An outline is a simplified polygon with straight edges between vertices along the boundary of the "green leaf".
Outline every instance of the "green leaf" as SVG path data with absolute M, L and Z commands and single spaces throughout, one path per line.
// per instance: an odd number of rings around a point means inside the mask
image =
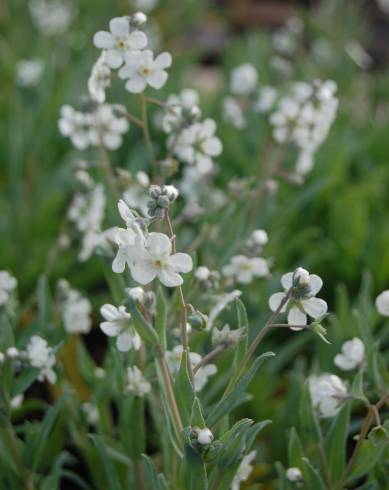
M 333 420 L 330 428 L 325 438 L 325 449 L 332 482 L 334 483 L 338 481 L 344 470 L 346 465 L 346 445 L 349 431 L 350 415 L 350 403 L 346 403 Z
M 192 384 L 190 380 L 188 369 L 188 352 L 184 350 L 182 354 L 180 368 L 175 381 L 174 388 L 176 398 L 179 411 L 181 415 L 182 421 L 184 427 L 189 425 L 191 416 L 194 399 L 194 392 Z
M 142 456 L 146 477 L 146 479 L 148 486 L 149 490 L 166 490 L 165 482 L 163 478 L 160 478 L 161 475 L 158 475 L 154 463 L 151 458 L 144 454 Z
M 208 483 L 205 463 L 200 453 L 189 444 L 185 443 L 185 459 L 183 465 L 183 469 L 181 477 L 181 488 L 188 490 L 208 490 Z
M 326 487 L 317 469 L 313 467 L 313 466 L 307 458 L 303 458 L 303 471 L 304 479 L 306 479 L 308 483 L 307 489 L 312 490 L 326 490 Z
M 25 392 L 36 380 L 40 373 L 40 369 L 30 368 L 28 369 L 24 369 L 14 382 L 12 390 L 13 396 L 14 397 L 20 394 Z
M 136 330 L 141 337 L 144 341 L 149 342 L 154 345 L 158 343 L 159 340 L 156 332 L 150 324 L 145 320 L 143 316 L 139 311 L 135 304 L 132 300 L 129 300 L 128 303 L 134 325 Z
M 350 394 L 353 397 L 368 403 L 368 400 L 364 394 L 363 383 L 364 372 L 361 368 L 356 375 L 353 381 Z
M 277 474 L 277 490 L 288 490 L 288 482 L 286 478 L 286 473 L 285 469 L 281 463 L 276 461 L 275 466 Z
M 161 286 L 159 286 L 157 293 L 157 304 L 156 311 L 155 326 L 159 339 L 159 344 L 163 352 L 167 351 L 166 350 L 166 336 L 167 314 L 167 309 L 166 300 Z
M 41 329 L 45 329 L 49 323 L 52 311 L 52 300 L 49 286 L 47 277 L 45 275 L 41 275 L 38 280 L 37 289 L 37 295 L 38 317 L 39 323 Z
M 145 451 L 145 436 L 144 413 L 144 399 L 141 397 L 131 397 L 126 396 L 122 404 L 120 416 L 120 437 L 131 458 L 135 461 L 140 460 L 142 455 Z
M 288 446 L 288 459 L 289 467 L 297 467 L 301 469 L 302 465 L 302 459 L 304 456 L 303 447 L 299 437 L 295 429 L 296 428 L 292 428 L 290 434 Z
M 122 488 L 114 465 L 110 459 L 104 443 L 102 441 L 100 437 L 96 435 L 90 435 L 91 438 L 96 448 L 99 458 L 100 463 L 105 475 L 106 485 L 107 490 L 121 490 Z
M 237 314 L 238 324 L 238 328 L 243 328 L 243 334 L 239 343 L 236 349 L 234 360 L 234 365 L 237 366 L 241 361 L 244 355 L 247 350 L 248 344 L 248 318 L 246 309 L 242 301 L 238 297 L 235 301 L 235 305 Z
M 193 426 L 201 428 L 205 428 L 206 426 L 201 407 L 200 400 L 196 397 L 195 396 L 192 408 L 191 421 L 190 419 L 191 426 Z
M 249 384 L 259 368 L 266 359 L 275 355 L 273 352 L 267 352 L 256 358 L 249 369 L 241 378 L 229 394 L 218 403 L 206 418 L 207 426 L 212 427 L 221 420 L 223 416 L 229 413 L 231 406 L 235 404 L 244 393 Z

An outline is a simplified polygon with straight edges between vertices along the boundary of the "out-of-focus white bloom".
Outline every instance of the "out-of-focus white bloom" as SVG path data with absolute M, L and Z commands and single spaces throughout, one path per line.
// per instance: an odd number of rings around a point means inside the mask
M 127 288 L 126 291 L 129 297 L 134 301 L 142 303 L 144 299 L 145 293 L 144 289 L 141 287 L 135 287 L 131 288 Z
M 55 35 L 59 36 L 65 33 L 69 27 L 76 14 L 76 11 L 74 3 L 68 0 L 67 1 L 59 0 L 29 0 L 29 8 L 33 22 L 39 31 L 46 35 Z
M 268 241 L 268 235 L 266 231 L 262 229 L 258 229 L 253 231 L 250 238 L 255 242 L 255 244 L 262 246 L 266 244 Z
M 9 347 L 8 349 L 7 347 L 6 353 L 7 357 L 8 357 L 11 359 L 16 359 L 18 356 L 19 358 L 20 353 L 19 349 L 18 349 L 15 347 Z
M 99 106 L 93 114 L 92 122 L 89 133 L 90 144 L 96 146 L 102 145 L 108 149 L 115 150 L 121 146 L 123 139 L 123 135 L 129 130 L 129 123 L 127 119 L 116 115 L 112 106 L 108 104 L 104 104 Z
M 231 73 L 230 80 L 230 89 L 233 94 L 240 95 L 248 95 L 254 91 L 257 85 L 258 79 L 258 74 L 256 68 L 252 64 L 248 63 L 244 63 L 233 69 Z
M 253 258 L 247 257 L 244 255 L 237 255 L 232 257 L 229 264 L 223 267 L 222 272 L 226 277 L 234 277 L 238 283 L 244 284 L 248 284 L 256 277 L 266 277 L 269 273 L 269 263 L 264 259 L 259 257 Z
M 270 61 L 270 64 L 272 68 L 278 72 L 281 76 L 285 77 L 289 77 L 292 71 L 293 67 L 292 63 L 288 60 L 284 58 L 281 56 L 273 56 Z
M 209 277 L 211 272 L 208 268 L 204 266 L 197 267 L 194 273 L 195 278 L 199 280 L 200 281 L 206 281 Z
M 337 376 L 332 374 L 325 373 L 319 376 L 311 376 L 308 380 L 310 394 L 313 406 L 318 409 L 320 416 L 325 417 L 332 417 L 336 415 L 341 408 L 343 402 L 347 399 L 348 395 L 347 388 L 341 379 Z
M 174 202 L 179 196 L 179 192 L 177 188 L 175 186 L 171 185 L 164 185 L 162 189 L 163 194 L 165 194 L 168 198 L 170 202 Z
M 158 4 L 158 0 L 133 0 L 133 4 L 135 9 L 138 9 L 143 12 L 149 12 L 154 9 L 157 5 Z
M 246 125 L 246 121 L 241 107 L 238 101 L 233 97 L 224 97 L 223 104 L 223 119 L 228 123 L 238 129 L 243 129 Z
M 186 273 L 192 271 L 192 259 L 188 254 L 182 253 L 172 254 L 172 243 L 168 236 L 161 233 L 152 232 L 146 238 L 143 244 L 140 242 L 129 251 L 132 258 L 129 262 L 130 271 L 134 280 L 142 285 L 148 284 L 157 277 L 166 287 L 175 287 L 180 285 L 184 282 L 179 273 Z
M 90 302 L 87 298 L 82 296 L 80 292 L 74 289 L 70 288 L 69 284 L 65 281 L 61 281 L 60 285 L 62 292 L 64 295 L 64 299 L 61 305 L 62 320 L 66 331 L 71 334 L 88 334 L 92 326 L 91 315 L 92 307 Z
M 254 105 L 254 110 L 260 113 L 266 113 L 272 109 L 276 100 L 277 96 L 277 90 L 270 86 L 262 86 L 259 92 L 259 96 Z
M 238 343 L 241 338 L 244 331 L 243 328 L 232 330 L 227 323 L 221 330 L 216 329 L 218 328 L 213 328 L 212 333 L 212 345 L 225 344 L 228 346 L 233 345 Z
M 61 107 L 60 118 L 58 123 L 60 132 L 63 136 L 69 137 L 72 143 L 77 149 L 82 150 L 86 149 L 90 144 L 89 134 L 90 118 L 85 114 L 76 110 L 68 104 Z
M 143 375 L 141 371 L 135 366 L 127 368 L 127 375 L 128 383 L 126 387 L 128 391 L 133 392 L 136 396 L 140 397 L 144 397 L 151 390 L 151 386 L 147 379 Z
M 130 26 L 129 18 L 125 17 L 118 17 L 112 19 L 109 24 L 110 32 L 104 31 L 100 31 L 95 34 L 93 40 L 94 44 L 96 47 L 107 51 L 106 56 L 106 61 L 110 68 L 117 69 L 122 65 L 127 55 L 135 51 L 141 50 L 145 48 L 147 44 L 147 38 L 144 32 L 136 29 L 131 31 Z
M 10 402 L 10 405 L 12 409 L 16 409 L 20 408 L 23 402 L 24 398 L 24 394 L 22 393 L 12 398 Z
M 378 311 L 381 315 L 385 316 L 389 316 L 389 290 L 385 290 L 377 296 L 375 304 Z
M 141 340 L 134 328 L 131 322 L 131 314 L 127 312 L 124 306 L 115 307 L 114 305 L 106 304 L 99 309 L 105 321 L 99 324 L 101 329 L 108 337 L 117 337 L 116 341 L 116 345 L 119 351 L 126 352 L 133 348 L 138 351 L 141 346 Z
M 302 478 L 302 473 L 300 469 L 296 467 L 291 467 L 287 469 L 285 475 L 288 481 L 292 482 L 293 483 L 300 481 Z
M 140 171 L 136 173 L 135 178 L 131 181 L 126 189 L 123 194 L 123 199 L 130 208 L 140 211 L 143 215 L 147 215 L 148 211 L 147 203 L 149 202 L 149 198 L 147 190 L 150 184 L 150 180 L 148 176 L 145 172 Z
M 222 150 L 222 142 L 215 136 L 216 124 L 214 120 L 208 118 L 201 122 L 195 123 L 181 132 L 178 137 L 174 148 L 174 152 L 177 158 L 190 165 L 195 165 L 200 174 L 208 174 L 213 168 L 213 163 L 212 158 L 221 154 Z M 172 146 L 172 141 L 168 141 L 168 145 Z M 169 140 L 175 137 L 171 135 Z
M 246 481 L 250 475 L 253 469 L 252 463 L 256 456 L 256 450 L 249 452 L 246 456 L 244 456 L 238 468 L 234 478 L 231 485 L 231 490 L 239 490 L 241 482 Z
M 170 53 L 164 52 L 160 54 L 154 59 L 154 55 L 152 51 L 148 50 L 142 51 L 135 51 L 128 53 L 125 57 L 125 65 L 119 71 L 119 77 L 126 80 L 125 89 L 132 93 L 140 93 L 144 91 L 148 85 L 155 89 L 160 89 L 166 83 L 168 76 L 166 69 L 170 67 L 172 63 L 172 58 Z
M 293 272 L 284 274 L 281 279 L 281 283 L 285 291 L 273 294 L 269 300 L 269 306 L 272 311 L 276 311 L 284 300 L 289 291 L 290 296 L 281 309 L 280 313 L 288 312 L 288 323 L 292 325 L 307 325 L 307 315 L 315 319 L 322 317 L 327 311 L 327 303 L 323 300 L 315 297 L 322 287 L 323 283 L 320 277 L 314 274 L 311 274 L 306 270 L 300 267 Z M 294 330 L 302 330 L 297 327 L 290 327 Z
M 341 353 L 337 354 L 334 359 L 334 362 L 336 366 L 343 370 L 351 370 L 357 367 L 363 362 L 365 353 L 365 349 L 364 344 L 361 339 L 357 338 L 353 338 L 353 339 L 344 343 L 341 349 Z
M 8 271 L 2 270 L 4 271 L 0 271 L 0 306 L 6 304 L 10 297 L 11 293 L 15 290 L 17 286 L 17 279 L 7 272 Z
M 173 131 L 181 129 L 189 124 L 193 123 L 200 116 L 201 112 L 198 106 L 199 102 L 199 95 L 197 91 L 193 89 L 187 88 L 181 91 L 178 95 L 173 94 L 169 96 L 166 102 L 167 106 L 166 110 L 162 117 L 162 128 L 166 133 L 170 133 Z
M 105 377 L 106 373 L 104 369 L 102 367 L 98 366 L 97 366 L 94 371 L 95 376 L 99 379 L 103 379 Z
M 105 102 L 106 95 L 105 90 L 110 86 L 111 82 L 111 70 L 106 61 L 106 55 L 104 50 L 97 60 L 92 69 L 91 74 L 88 81 L 88 87 L 89 93 L 92 99 L 101 104 Z
M 195 391 L 200 391 L 204 387 L 207 382 L 208 378 L 213 375 L 217 373 L 217 367 L 213 364 L 207 364 L 207 365 L 200 367 L 194 375 L 194 387 Z M 183 351 L 183 345 L 179 345 L 174 347 L 172 351 L 166 351 L 165 356 L 168 367 L 170 372 L 174 377 L 178 372 L 180 367 Z M 202 359 L 200 354 L 193 352 L 189 352 L 189 361 L 193 369 Z
M 37 86 L 41 78 L 44 68 L 44 64 L 42 60 L 38 59 L 31 59 L 29 60 L 22 60 L 17 63 L 16 68 L 16 81 L 19 86 L 24 87 L 32 87 Z
M 206 427 L 201 429 L 200 428 L 196 428 L 197 437 L 197 441 L 199 444 L 207 446 L 211 444 L 214 438 L 213 434 L 212 434 L 211 430 Z
M 38 380 L 42 381 L 46 378 L 51 383 L 55 383 L 57 377 L 53 369 L 55 362 L 55 357 L 46 340 L 39 336 L 35 335 L 31 337 L 26 349 L 27 358 L 30 362 L 31 366 L 40 370 L 40 374 Z
M 82 404 L 82 409 L 84 413 L 86 416 L 88 424 L 92 425 L 96 425 L 98 423 L 100 416 L 99 417 L 99 412 L 97 406 L 92 403 L 88 402 L 86 402 Z

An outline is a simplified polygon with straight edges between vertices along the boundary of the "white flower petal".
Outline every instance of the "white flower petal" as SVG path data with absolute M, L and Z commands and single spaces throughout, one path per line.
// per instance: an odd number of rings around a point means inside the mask
M 162 233 L 152 232 L 147 237 L 145 246 L 152 256 L 167 256 L 171 254 L 172 247 L 171 242 L 168 236 Z
M 302 301 L 303 307 L 306 313 L 315 319 L 318 318 L 326 313 L 328 308 L 327 303 L 323 300 L 318 298 L 312 297 L 311 299 L 305 300 Z
M 129 23 L 127 19 L 123 17 L 117 17 L 110 20 L 109 24 L 110 30 L 112 34 L 118 37 L 126 36 L 129 32 Z
M 305 313 L 300 310 L 297 306 L 293 306 L 290 310 L 288 314 L 288 324 L 295 325 L 306 325 L 307 323 L 307 317 Z M 291 327 L 291 329 L 296 330 L 300 330 L 299 328 Z
M 158 272 L 158 276 L 161 282 L 167 287 L 176 287 L 182 284 L 183 280 L 181 276 L 177 273 L 168 269 L 163 269 L 159 271 Z
M 170 67 L 172 63 L 172 57 L 169 52 L 164 52 L 160 54 L 159 54 L 154 61 L 154 67 L 158 70 L 163 70 L 166 68 Z
M 147 82 L 152 88 L 156 89 L 160 89 L 166 83 L 168 76 L 167 72 L 165 71 L 155 71 L 147 77 Z
M 117 336 L 121 330 L 121 327 L 117 324 L 108 321 L 100 323 L 100 328 L 103 332 L 106 335 L 112 337 Z
M 139 75 L 135 75 L 135 76 L 127 81 L 125 86 L 126 90 L 132 93 L 140 93 L 145 90 L 147 84 L 145 79 Z
M 157 275 L 158 270 L 154 267 L 152 265 L 149 261 L 140 259 L 134 262 L 131 266 L 130 271 L 131 269 L 131 274 L 134 280 L 140 284 L 145 285 L 151 282 Z
M 118 319 L 119 315 L 118 313 L 118 309 L 114 306 L 110 304 L 105 304 L 100 308 L 100 312 L 102 316 L 103 316 L 105 320 L 112 321 Z
M 146 34 L 143 32 L 138 30 L 133 32 L 130 35 L 130 39 L 131 49 L 136 50 L 141 50 L 145 48 L 148 42 Z
M 310 280 L 310 284 L 311 294 L 315 296 L 320 290 L 322 287 L 323 283 L 322 279 L 318 276 L 314 274 L 310 274 L 309 278 Z
M 211 156 L 217 156 L 221 154 L 222 150 L 222 144 L 218 137 L 207 138 L 202 144 L 202 147 L 205 153 Z
M 132 337 L 130 333 L 128 332 L 124 332 L 117 336 L 117 338 L 116 345 L 119 351 L 124 352 L 126 352 L 130 350 L 132 346 Z
M 98 31 L 94 36 L 93 38 L 93 42 L 96 47 L 100 49 L 104 49 L 108 50 L 114 48 L 114 40 L 113 36 L 109 33 L 105 31 Z
M 123 59 L 121 55 L 117 50 L 111 49 L 106 52 L 106 62 L 109 67 L 113 69 L 115 69 L 119 68 L 123 61 Z
M 274 293 L 269 299 L 269 306 L 272 311 L 276 311 L 279 307 L 282 301 L 285 297 L 285 293 L 281 292 L 277 293 Z M 281 311 L 282 313 L 286 311 L 286 309 L 287 303 L 282 307 Z
M 112 263 L 112 268 L 113 272 L 117 273 L 121 273 L 124 272 L 127 259 L 127 254 L 125 248 L 119 248 L 115 257 Z
M 175 272 L 179 272 L 186 273 L 191 271 L 193 267 L 193 264 L 191 256 L 185 253 L 177 253 L 169 257 L 168 261 L 169 265 Z
M 292 287 L 293 283 L 293 272 L 289 272 L 289 273 L 284 274 L 281 279 L 281 283 L 285 290 L 289 290 Z

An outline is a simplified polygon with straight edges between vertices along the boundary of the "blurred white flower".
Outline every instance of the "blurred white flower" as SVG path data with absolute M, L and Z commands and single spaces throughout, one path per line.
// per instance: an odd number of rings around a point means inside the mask
M 248 63 L 244 63 L 233 69 L 230 76 L 230 89 L 233 94 L 240 95 L 248 95 L 254 91 L 257 85 L 258 79 L 258 74 L 256 68 L 252 64 Z
M 88 81 L 88 87 L 89 93 L 92 99 L 101 104 L 105 102 L 106 95 L 105 90 L 110 86 L 111 82 L 111 70 L 106 61 L 106 54 L 104 50 L 97 60 L 92 69 L 91 74 Z
M 44 62 L 39 59 L 31 59 L 29 60 L 22 60 L 17 63 L 16 68 L 16 81 L 19 86 L 24 87 L 32 87 L 37 86 L 41 78 L 44 68 Z
M 77 12 L 74 3 L 69 0 L 29 0 L 29 8 L 34 25 L 45 35 L 54 35 L 59 36 L 65 33 L 68 29 Z
M 269 275 L 269 263 L 264 259 L 259 257 L 251 258 L 244 255 L 237 255 L 232 257 L 229 264 L 223 267 L 222 272 L 226 277 L 234 277 L 238 283 L 244 284 L 248 284 L 257 277 L 265 277 Z
M 92 122 L 89 133 L 90 144 L 96 146 L 102 145 L 108 149 L 115 150 L 121 146 L 123 140 L 123 136 L 129 129 L 129 123 L 127 119 L 116 115 L 112 106 L 108 104 L 99 105 L 94 113 L 92 113 Z
M 58 124 L 60 133 L 64 136 L 69 137 L 73 145 L 79 150 L 85 150 L 90 144 L 89 134 L 90 118 L 85 114 L 76 110 L 69 105 L 63 105 L 60 111 L 60 118 Z
M 95 34 L 93 40 L 95 46 L 106 51 L 106 62 L 110 68 L 116 69 L 120 67 L 123 63 L 127 54 L 136 51 L 144 49 L 147 44 L 147 37 L 144 32 L 136 29 L 131 31 L 130 26 L 129 18 L 125 17 L 118 17 L 112 19 L 109 24 L 110 32 L 104 31 L 100 31 Z
M 2 270 L 0 273 L 0 306 L 6 304 L 10 297 L 11 293 L 15 290 L 17 286 L 17 282 L 16 278 L 12 276 L 8 271 Z
M 138 351 L 141 346 L 141 340 L 134 328 L 131 321 L 131 314 L 127 312 L 124 306 L 115 307 L 114 305 L 109 304 L 105 304 L 101 307 L 100 312 L 105 321 L 100 323 L 100 327 L 104 334 L 110 337 L 117 337 L 116 341 L 116 345 L 119 351 L 126 352 L 133 348 Z
M 288 481 L 294 483 L 299 481 L 302 480 L 302 473 L 300 469 L 296 467 L 291 467 L 287 469 L 285 475 Z
M 215 137 L 216 125 L 214 120 L 208 118 L 201 122 L 198 122 L 185 129 L 179 134 L 174 147 L 174 152 L 178 159 L 190 165 L 195 165 L 199 173 L 204 175 L 213 170 L 213 163 L 212 158 L 221 154 L 222 150 L 222 144 L 219 138 Z M 175 135 L 171 135 L 168 142 L 168 147 L 172 146 L 172 139 Z
M 98 423 L 100 416 L 99 417 L 99 412 L 97 406 L 92 403 L 88 402 L 84 402 L 82 405 L 82 409 L 86 416 L 88 424 L 92 425 L 96 425 Z
M 364 343 L 358 338 L 353 338 L 352 340 L 346 341 L 343 345 L 341 349 L 341 353 L 337 354 L 334 359 L 334 362 L 336 366 L 343 370 L 351 370 L 359 366 L 363 362 L 365 354 L 365 350 Z
M 141 287 L 134 287 L 132 288 L 127 288 L 126 291 L 129 297 L 134 301 L 142 303 L 144 299 L 145 295 L 145 292 L 143 288 Z
M 148 284 L 157 277 L 166 287 L 175 287 L 180 285 L 184 282 L 179 273 L 186 273 L 192 271 L 192 259 L 188 254 L 182 253 L 172 254 L 172 243 L 168 236 L 161 233 L 152 232 L 148 235 L 143 243 L 140 242 L 129 252 L 133 255 L 129 265 L 132 276 L 134 280 L 142 285 Z
M 155 8 L 158 4 L 158 0 L 133 0 L 133 4 L 135 9 L 138 9 L 143 12 L 149 12 Z
M 26 349 L 27 358 L 30 362 L 31 366 L 40 370 L 38 380 L 42 381 L 46 378 L 51 383 L 55 383 L 57 377 L 53 369 L 56 361 L 53 353 L 46 340 L 39 336 L 35 335 L 30 338 L 30 339 Z
M 125 57 L 125 65 L 119 71 L 119 77 L 127 80 L 125 87 L 129 92 L 136 93 L 140 93 L 144 91 L 148 85 L 155 89 L 160 89 L 166 83 L 168 76 L 166 69 L 170 67 L 172 63 L 172 58 L 170 53 L 164 52 L 160 54 L 154 59 L 154 55 L 152 51 L 148 50 L 142 51 L 135 51 L 128 53 Z
M 22 393 L 12 398 L 10 402 L 10 405 L 12 409 L 16 409 L 20 408 L 23 402 L 24 398 L 24 394 Z
M 208 268 L 204 266 L 197 267 L 194 273 L 195 278 L 199 280 L 200 281 L 206 281 L 209 277 L 211 273 L 211 272 Z
M 276 311 L 284 300 L 290 290 L 289 298 L 280 310 L 281 313 L 288 312 L 288 323 L 292 325 L 307 325 L 307 315 L 315 319 L 321 318 L 327 311 L 327 303 L 323 300 L 315 297 L 322 287 L 323 283 L 320 277 L 314 274 L 311 274 L 306 270 L 300 267 L 293 272 L 284 274 L 281 279 L 281 283 L 285 291 L 273 294 L 269 300 L 269 306 L 272 311 Z M 294 330 L 301 330 L 297 327 L 290 327 Z
M 20 353 L 19 349 L 15 347 L 9 347 L 8 349 L 7 347 L 6 353 L 7 357 L 8 357 L 11 359 L 17 359 L 15 358 L 19 357 Z
M 91 315 L 92 309 L 91 303 L 87 298 L 82 296 L 80 292 L 71 288 L 67 282 L 63 280 L 60 283 L 61 291 L 64 296 L 64 298 L 61 304 L 61 311 L 64 327 L 67 333 L 74 334 L 85 334 L 89 333 L 92 325 Z
M 225 344 L 228 346 L 233 345 L 238 343 L 242 337 L 244 330 L 243 328 L 231 329 L 229 325 L 225 324 L 221 330 L 219 330 L 215 327 L 213 328 L 212 333 L 212 345 L 215 346 L 219 344 Z
M 375 304 L 378 311 L 381 315 L 385 316 L 389 316 L 389 290 L 385 290 L 377 296 Z
M 223 119 L 234 127 L 238 129 L 242 129 L 246 126 L 246 122 L 243 111 L 237 99 L 233 97 L 229 96 L 224 98 L 223 103 Z
M 231 490 L 239 490 L 240 488 L 241 482 L 246 481 L 249 477 L 253 469 L 252 463 L 256 456 L 256 451 L 254 450 L 244 456 L 238 468 L 231 485 Z
M 127 368 L 127 378 L 128 382 L 126 387 L 128 391 L 134 393 L 137 397 L 142 397 L 151 391 L 151 386 L 147 379 L 143 375 L 141 371 L 135 366 Z
M 185 88 L 177 95 L 173 94 L 169 95 L 166 102 L 167 106 L 165 111 L 162 115 L 161 126 L 166 133 L 170 133 L 176 130 L 181 130 L 195 121 L 200 116 L 201 112 L 198 106 L 199 102 L 199 95 L 197 91 L 189 88 Z
M 338 413 L 348 396 L 347 388 L 342 380 L 338 376 L 331 374 L 325 373 L 319 376 L 313 376 L 308 379 L 308 382 L 311 399 L 313 405 L 319 412 L 320 416 L 325 417 L 333 417 Z
M 270 86 L 262 86 L 259 92 L 259 96 L 254 105 L 254 110 L 260 113 L 266 113 L 272 109 L 277 97 L 277 90 Z

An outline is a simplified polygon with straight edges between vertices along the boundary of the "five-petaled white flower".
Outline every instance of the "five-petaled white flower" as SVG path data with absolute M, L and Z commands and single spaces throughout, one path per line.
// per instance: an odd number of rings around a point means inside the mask
M 309 274 L 307 270 L 300 267 L 294 271 L 283 275 L 280 282 L 286 291 L 273 294 L 269 300 L 269 306 L 272 311 L 278 310 L 282 302 L 285 301 L 280 311 L 281 313 L 288 312 L 288 323 L 291 325 L 307 325 L 307 315 L 315 319 L 322 317 L 327 311 L 327 304 L 324 300 L 314 297 L 320 290 L 323 284 L 321 278 L 314 274 Z M 301 330 L 297 327 L 290 327 L 294 330 Z M 284 300 L 289 293 L 288 300 Z
M 130 268 L 131 274 L 134 280 L 142 285 L 148 284 L 157 277 L 166 287 L 175 287 L 180 285 L 184 282 L 179 273 L 186 273 L 192 271 L 192 259 L 187 253 L 178 253 L 172 254 L 172 243 L 168 236 L 162 233 L 152 232 L 146 238 L 143 244 L 139 242 L 139 246 L 132 248 L 133 258 L 130 262 Z
M 334 361 L 336 366 L 343 370 L 351 370 L 357 367 L 363 362 L 365 353 L 365 349 L 364 344 L 361 339 L 356 337 L 346 342 L 342 345 L 341 352 L 335 356 Z
M 231 490 L 239 490 L 241 482 L 247 480 L 251 473 L 253 469 L 252 462 L 256 456 L 256 451 L 254 450 L 244 456 L 238 468 L 231 485 Z
M 312 404 L 319 412 L 320 416 L 325 417 L 333 417 L 339 412 L 344 402 L 348 397 L 347 389 L 343 381 L 338 376 L 331 374 L 325 373 L 319 376 L 313 376 L 308 379 L 308 383 Z
M 17 284 L 17 280 L 11 275 L 6 271 L 0 271 L 0 306 L 5 304 L 8 300 L 10 296 L 10 293 L 16 288 Z
M 46 378 L 51 383 L 55 383 L 56 379 L 56 374 L 53 369 L 55 362 L 55 357 L 46 340 L 39 336 L 35 335 L 30 338 L 30 339 L 26 349 L 27 358 L 30 362 L 31 366 L 40 370 L 38 380 L 42 381 Z
M 119 351 L 126 352 L 133 348 L 138 351 L 141 345 L 141 340 L 134 328 L 131 322 L 131 314 L 127 312 L 124 306 L 115 307 L 114 305 L 106 304 L 101 307 L 100 311 L 105 320 L 105 321 L 99 324 L 101 329 L 108 337 L 117 337 L 116 341 L 116 345 Z
M 378 311 L 381 315 L 389 317 L 389 290 L 385 290 L 377 296 L 375 304 Z
M 118 17 L 112 19 L 109 24 L 110 32 L 104 31 L 97 32 L 94 36 L 93 42 L 96 47 L 107 51 L 106 54 L 106 61 L 109 67 L 116 69 L 120 67 L 123 63 L 126 55 L 132 51 L 143 50 L 147 44 L 147 37 L 145 33 L 139 30 L 130 31 L 130 24 L 128 18 L 124 17 Z
M 269 267 L 268 262 L 264 259 L 259 257 L 251 258 L 244 255 L 237 255 L 232 257 L 229 264 L 223 267 L 222 271 L 225 276 L 230 277 L 235 277 L 238 283 L 244 284 L 248 284 L 256 277 L 266 277 L 269 273 Z
M 126 387 L 128 391 L 133 393 L 139 397 L 144 397 L 144 395 L 150 392 L 151 386 L 148 380 L 144 377 L 142 373 L 137 366 L 127 368 L 127 375 L 128 383 Z
M 166 69 L 170 67 L 172 63 L 172 58 L 170 54 L 166 52 L 161 53 L 154 60 L 154 53 L 150 50 L 136 51 L 128 53 L 125 58 L 125 65 L 119 70 L 119 77 L 126 80 L 125 89 L 132 93 L 140 93 L 144 91 L 148 85 L 155 89 L 160 89 L 166 83 L 168 76 Z

